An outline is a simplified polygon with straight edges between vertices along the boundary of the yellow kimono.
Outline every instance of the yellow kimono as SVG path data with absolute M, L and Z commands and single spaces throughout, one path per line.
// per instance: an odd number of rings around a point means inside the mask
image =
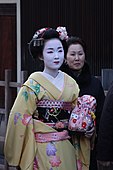
M 32 118 L 32 116 L 35 111 L 37 107 L 36 102 L 43 99 L 56 100 L 67 102 L 72 102 L 72 108 L 76 104 L 76 100 L 78 96 L 79 90 L 77 83 L 70 77 L 64 73 L 64 87 L 62 91 L 56 88 L 51 82 L 38 72 L 31 74 L 31 75 L 21 88 L 18 94 L 14 104 L 11 110 L 8 123 L 6 137 L 5 141 L 4 154 L 7 161 L 9 165 L 14 166 L 19 166 L 23 170 L 76 170 L 76 159 L 75 150 L 71 143 L 67 139 L 65 140 L 55 142 L 51 142 L 39 143 L 35 141 L 34 133 L 43 133 L 56 132 L 55 129 L 40 121 Z

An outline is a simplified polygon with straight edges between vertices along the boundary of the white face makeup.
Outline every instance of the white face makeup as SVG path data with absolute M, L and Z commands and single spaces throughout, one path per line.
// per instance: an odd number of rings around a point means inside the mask
M 62 64 L 64 60 L 64 51 L 61 41 L 55 38 L 55 39 L 48 40 L 45 44 L 43 51 L 44 67 L 44 72 L 49 73 L 47 74 L 53 75 L 54 73 L 55 71 L 55 73 L 59 71 L 58 70 Z
M 83 48 L 80 44 L 73 44 L 69 46 L 66 58 L 67 59 L 67 63 L 70 68 L 74 70 L 81 70 L 84 65 L 85 59 L 85 54 Z

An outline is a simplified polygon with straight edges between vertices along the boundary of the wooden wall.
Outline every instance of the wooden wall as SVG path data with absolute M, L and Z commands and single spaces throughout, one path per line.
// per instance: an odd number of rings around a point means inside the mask
M 40 69 L 39 64 L 33 61 L 30 57 L 28 53 L 27 47 L 27 43 L 31 40 L 32 36 L 36 30 L 40 28 L 49 26 L 55 28 L 60 25 L 62 26 L 66 26 L 69 33 L 69 35 L 74 35 L 79 36 L 84 39 L 87 45 L 87 59 L 90 64 L 91 68 L 93 74 L 100 76 L 102 68 L 113 68 L 113 11 L 113 0 L 45 0 L 21 0 L 22 24 L 22 69 L 26 69 L 30 73 L 36 70 Z

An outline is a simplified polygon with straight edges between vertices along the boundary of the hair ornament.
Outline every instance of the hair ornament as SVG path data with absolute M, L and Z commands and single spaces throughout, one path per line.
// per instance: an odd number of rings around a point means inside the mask
M 43 46 L 44 42 L 44 39 L 42 38 L 38 38 L 40 39 L 33 39 L 33 45 L 34 47 L 39 46 Z
M 39 37 L 39 35 L 43 34 L 41 35 L 43 35 L 44 32 L 50 28 L 43 28 L 35 32 L 34 36 L 33 34 L 33 39 L 35 39 Z
M 66 49 L 67 45 L 66 44 L 66 40 L 68 39 L 67 32 L 65 27 L 57 27 L 57 29 L 53 29 L 49 27 L 45 27 L 47 28 L 42 28 L 36 31 L 33 36 L 32 40 L 31 40 L 29 44 L 28 42 L 29 47 L 27 48 L 29 48 L 29 52 L 30 54 L 33 58 L 37 58 L 37 55 L 42 55 L 43 48 L 44 44 L 46 41 L 47 40 L 54 38 L 59 38 L 57 39 L 61 40 L 62 44 L 64 48 L 66 54 Z
M 59 28 L 58 26 L 56 30 L 59 34 L 59 38 L 62 40 L 67 40 L 68 39 L 67 30 L 66 32 L 66 27 L 63 27 L 59 26 Z
M 32 38 L 33 44 L 34 47 L 39 46 L 37 47 L 42 46 L 43 46 L 44 42 L 44 39 L 42 37 L 46 30 L 50 29 L 48 28 L 43 28 L 35 32 L 34 36 L 33 34 L 33 40 Z

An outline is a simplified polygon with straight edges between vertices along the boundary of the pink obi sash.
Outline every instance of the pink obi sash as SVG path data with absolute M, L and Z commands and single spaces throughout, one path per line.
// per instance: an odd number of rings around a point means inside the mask
M 52 100 L 46 100 L 48 99 L 44 100 L 37 101 L 37 103 L 36 103 L 38 107 L 49 108 L 58 108 L 70 111 L 71 109 L 72 111 L 72 103 L 70 102 L 66 102 L 55 100 L 56 101 Z
M 61 132 L 57 132 L 43 133 L 45 134 L 41 133 L 35 133 L 35 138 L 36 142 L 41 143 L 49 142 L 56 141 L 60 141 L 68 139 L 70 139 L 70 136 L 68 135 L 68 131 L 65 130 Z

